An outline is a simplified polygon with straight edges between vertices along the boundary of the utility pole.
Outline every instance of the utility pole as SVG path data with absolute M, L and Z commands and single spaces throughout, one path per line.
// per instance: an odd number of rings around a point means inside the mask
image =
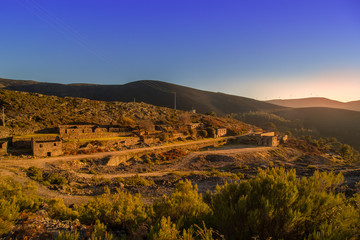
M 172 92 L 174 93 L 174 110 L 176 110 L 176 92 Z
M 3 124 L 2 124 L 5 128 L 5 109 L 3 105 L 2 108 L 2 120 Z

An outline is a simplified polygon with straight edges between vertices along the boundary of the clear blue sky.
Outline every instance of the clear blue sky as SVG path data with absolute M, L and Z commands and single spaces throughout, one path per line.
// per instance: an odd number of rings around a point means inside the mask
M 142 79 L 155 79 L 207 90 L 223 92 L 260 99 L 322 96 L 345 101 L 360 100 L 360 0 L 330 0 L 225 0 L 74 0 L 0 0 L 0 77 L 16 79 L 29 79 L 48 82 L 71 83 L 121 84 Z

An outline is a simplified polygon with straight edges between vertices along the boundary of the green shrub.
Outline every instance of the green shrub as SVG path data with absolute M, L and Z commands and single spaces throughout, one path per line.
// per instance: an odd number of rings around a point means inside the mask
M 59 175 L 60 174 L 54 173 L 52 173 L 47 176 L 45 181 L 44 182 L 45 185 L 50 185 L 48 184 L 54 185 L 58 185 L 60 186 L 68 184 L 68 182 L 66 178 Z
M 90 240 L 111 240 L 113 239 L 113 235 L 112 234 L 107 232 L 107 228 L 105 224 L 103 224 L 98 220 L 96 220 L 94 226 L 93 232 L 92 232 Z
M 175 224 L 171 221 L 170 217 L 162 217 L 159 223 L 155 225 L 154 229 L 151 230 L 149 238 L 155 240 L 175 240 L 179 239 L 179 230 L 177 229 Z
M 58 235 L 55 239 L 56 240 L 78 240 L 79 238 L 79 232 L 75 231 L 72 232 L 68 231 L 60 231 Z
M 123 183 L 127 185 L 134 186 L 140 185 L 141 186 L 151 186 L 155 184 L 153 180 L 149 179 L 145 179 L 145 178 L 139 176 L 139 174 L 137 174 L 131 177 L 125 178 L 120 178 L 122 177 L 117 178 L 118 181 Z
M 319 173 L 317 170 L 311 178 L 296 178 L 295 170 L 287 171 L 281 167 L 265 170 L 260 169 L 257 177 L 246 182 L 226 184 L 218 188 L 216 193 L 207 195 L 206 199 L 211 207 L 213 214 L 210 222 L 228 239 L 249 239 L 255 237 L 262 239 L 272 238 L 277 239 L 303 239 L 308 237 L 321 235 L 324 230 L 331 232 L 332 239 L 352 239 L 359 235 L 359 229 L 355 227 L 358 222 L 359 215 L 352 205 L 348 203 L 343 195 L 335 193 L 335 189 L 340 185 L 344 177 L 330 173 Z
M 80 221 L 86 224 L 94 224 L 98 220 L 103 223 L 110 227 L 114 227 L 130 231 L 136 228 L 139 224 L 144 223 L 148 216 L 144 205 L 140 195 L 132 195 L 126 192 L 118 191 L 115 195 L 105 194 L 90 201 L 84 205 L 77 206 L 76 209 L 79 213 L 79 217 Z
M 42 199 L 35 194 L 36 190 L 32 184 L 27 184 L 23 187 L 20 183 L 15 182 L 12 178 L 8 177 L 0 177 L 0 235 L 6 233 L 11 230 L 19 215 L 21 211 L 36 211 L 42 203 Z
M 208 205 L 203 201 L 201 194 L 198 193 L 197 185 L 193 186 L 189 180 L 184 181 L 186 182 L 180 181 L 176 187 L 176 190 L 168 197 L 165 195 L 154 203 L 153 208 L 155 213 L 156 219 L 160 220 L 162 216 L 168 216 L 173 219 L 176 224 L 179 228 L 183 227 L 187 227 L 194 223 L 202 222 L 201 221 L 206 215 L 210 213 L 210 209 Z
M 49 216 L 55 219 L 64 220 L 73 220 L 79 217 L 79 213 L 76 211 L 71 209 L 66 206 L 65 205 L 63 199 L 58 198 L 54 198 L 49 200 L 48 201 L 48 210 Z
M 43 173 L 42 169 L 38 168 L 39 167 L 32 166 L 27 169 L 27 173 L 30 178 L 36 181 L 40 181 L 39 182 L 43 181 Z
M 12 229 L 13 225 L 19 214 L 19 207 L 14 202 L 3 199 L 0 199 L 0 235 L 1 235 L 8 232 Z

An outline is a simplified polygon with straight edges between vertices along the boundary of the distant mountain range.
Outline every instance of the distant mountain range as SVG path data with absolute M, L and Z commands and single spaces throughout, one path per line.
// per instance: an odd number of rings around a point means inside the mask
M 196 109 L 197 111 L 202 113 L 214 111 L 218 114 L 227 114 L 237 112 L 260 111 L 274 111 L 284 108 L 273 104 L 248 98 L 221 93 L 210 92 L 159 81 L 147 80 L 136 81 L 122 85 L 106 85 L 84 84 L 60 84 L 21 80 L 4 79 L 0 78 L 0 87 L 9 90 L 13 90 L 38 93 L 63 97 L 77 97 L 86 98 L 94 100 L 132 102 L 130 101 L 144 102 L 159 106 L 173 108 L 175 104 L 175 93 L 176 95 L 176 105 L 177 109 L 186 110 Z
M 312 98 L 290 99 L 277 99 L 266 101 L 266 102 L 277 105 L 285 107 L 298 108 L 307 108 L 318 107 L 333 108 L 350 110 L 355 111 L 360 111 L 360 101 L 358 101 L 346 102 L 346 103 L 329 99 L 325 98 L 316 97 Z

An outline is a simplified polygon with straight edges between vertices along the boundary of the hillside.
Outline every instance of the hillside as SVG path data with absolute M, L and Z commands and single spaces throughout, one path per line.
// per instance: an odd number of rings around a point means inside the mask
M 304 127 L 312 130 L 314 136 L 329 137 L 336 137 L 341 141 L 345 143 L 349 144 L 358 149 L 360 149 L 360 145 L 359 141 L 360 135 L 360 113 L 356 111 L 352 111 L 339 109 L 321 108 L 299 108 L 297 109 L 290 109 L 279 111 L 273 112 L 277 115 L 290 120 L 301 122 Z
M 174 108 L 174 92 L 176 92 L 176 103 L 177 109 L 185 110 L 189 110 L 193 108 L 202 113 L 214 111 L 218 114 L 225 114 L 237 112 L 260 111 L 273 111 L 283 108 L 272 104 L 248 98 L 231 95 L 200 90 L 159 81 L 145 80 L 133 82 L 122 85 L 103 85 L 81 84 L 61 84 L 14 80 L 4 79 L 0 79 L 0 83 L 4 89 L 53 95 L 63 97 L 67 96 L 72 97 L 78 97 L 104 101 L 111 101 L 134 102 L 143 102 L 159 106 Z
M 174 126 L 183 126 L 187 123 L 194 122 L 202 122 L 217 127 L 225 127 L 234 132 L 242 131 L 240 129 L 248 129 L 248 125 L 236 120 L 228 118 L 224 118 L 173 110 L 168 108 L 155 106 L 150 104 L 129 102 L 130 103 L 98 101 L 80 98 L 48 96 L 36 93 L 29 93 L 0 89 L 0 107 L 5 107 L 5 114 L 6 132 L 10 132 L 15 134 L 35 132 L 44 129 L 50 129 L 56 127 L 61 124 L 80 123 L 88 123 L 109 125 L 110 124 L 126 126 L 133 126 L 149 120 L 154 124 L 168 124 Z M 0 130 L 0 136 L 6 135 L 2 127 Z
M 312 98 L 290 99 L 277 99 L 266 101 L 266 102 L 277 105 L 285 107 L 296 108 L 304 108 L 319 107 L 330 108 L 343 109 L 356 111 L 360 111 L 360 101 L 347 102 L 347 103 L 342 102 L 329 99 L 325 98 L 315 97 L 316 98 Z

